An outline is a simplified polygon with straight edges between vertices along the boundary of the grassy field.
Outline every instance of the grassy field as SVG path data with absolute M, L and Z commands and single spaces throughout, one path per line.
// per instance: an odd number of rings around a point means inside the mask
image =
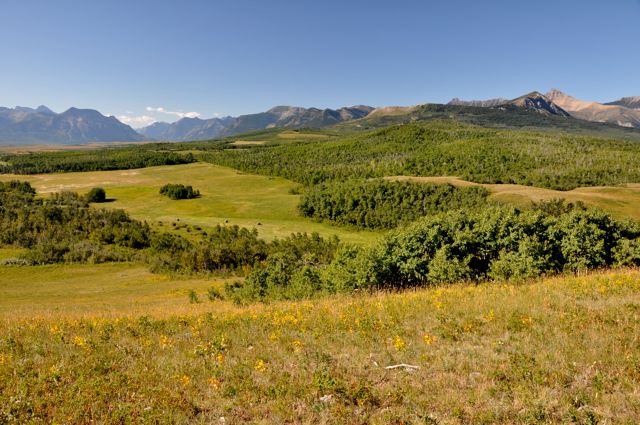
M 370 242 L 378 237 L 378 233 L 354 231 L 315 222 L 300 216 L 295 210 L 300 196 L 289 193 L 295 184 L 284 179 L 247 174 L 235 170 L 206 163 L 156 167 L 132 170 L 50 174 L 24 176 L 0 175 L 0 180 L 20 179 L 30 181 L 40 195 L 65 190 L 83 193 L 96 186 L 103 187 L 114 201 L 100 206 L 125 209 L 135 218 L 148 221 L 152 223 L 163 222 L 165 226 L 177 221 L 206 228 L 220 224 L 237 225 L 250 228 L 257 228 L 261 237 L 268 239 L 287 236 L 293 232 L 317 232 L 324 236 L 338 235 L 341 240 L 357 243 Z M 159 188 L 166 183 L 178 183 L 191 185 L 202 193 L 200 198 L 189 200 L 173 201 L 159 194 Z
M 640 271 L 624 270 L 578 277 L 549 278 L 520 285 L 505 284 L 463 285 L 401 293 L 335 297 L 316 301 L 235 307 L 224 301 L 190 304 L 185 296 L 177 293 L 197 282 L 149 281 L 146 272 L 131 265 L 108 265 L 91 274 L 91 267 L 20 269 L 4 268 L 0 338 L 0 422 L 107 423 L 351 423 L 394 424 L 595 423 L 634 424 L 640 416 L 640 348 L 637 341 L 640 324 Z M 168 296 L 162 317 L 143 315 L 146 300 Z M 93 305 L 78 318 L 59 306 Z M 28 318 L 13 314 L 13 308 L 25 312 L 30 303 L 37 313 Z M 129 284 L 117 281 L 118 273 L 130 273 Z M 61 272 L 66 278 L 47 284 L 50 276 Z M 31 272 L 34 284 L 25 290 Z M 87 302 L 88 297 L 106 302 Z M 387 369 L 400 364 L 412 365 Z
M 190 305 L 188 295 L 190 290 L 196 291 L 200 300 L 208 302 L 206 295 L 209 288 L 223 289 L 224 279 L 190 278 L 151 273 L 147 264 L 113 263 L 92 265 L 88 264 L 31 266 L 30 267 L 0 266 L 0 317 L 9 318 L 59 317 L 72 318 L 91 317 L 134 316 L 147 315 L 157 317 L 162 317 L 168 314 L 192 314 L 207 308 L 204 303 Z
M 565 191 L 560 191 L 536 187 L 512 184 L 480 184 L 466 181 L 456 177 L 428 177 L 394 176 L 386 178 L 390 180 L 432 183 L 449 183 L 460 187 L 477 186 L 483 186 L 491 192 L 489 199 L 510 203 L 520 206 L 526 206 L 533 202 L 537 202 L 555 199 L 564 199 L 571 202 L 582 201 L 587 205 L 605 210 L 618 218 L 631 218 L 640 220 L 640 184 L 629 184 L 617 187 L 586 187 Z

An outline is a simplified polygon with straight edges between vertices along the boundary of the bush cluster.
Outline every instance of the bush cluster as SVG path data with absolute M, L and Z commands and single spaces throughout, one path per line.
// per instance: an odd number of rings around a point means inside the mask
M 350 292 L 355 290 L 398 289 L 463 281 L 476 282 L 491 279 L 528 279 L 547 274 L 584 271 L 613 266 L 640 266 L 640 227 L 637 223 L 617 221 L 607 214 L 596 210 L 588 210 L 579 206 L 556 203 L 552 206 L 540 205 L 534 210 L 519 210 L 513 207 L 495 206 L 475 211 L 451 211 L 419 219 L 408 227 L 389 232 L 378 245 L 368 248 L 360 248 L 344 245 L 338 246 L 331 260 L 317 262 L 279 256 L 270 257 L 264 268 L 254 270 L 242 285 L 237 283 L 231 292 L 237 302 L 290 298 L 307 298 L 317 293 Z
M 200 196 L 200 191 L 196 190 L 190 185 L 186 186 L 182 184 L 166 184 L 160 188 L 159 193 L 170 198 L 174 200 L 188 199 L 192 199 Z
M 124 211 L 89 208 L 87 198 L 72 192 L 57 193 L 46 199 L 35 199 L 35 190 L 27 182 L 12 182 L 0 185 L 0 244 L 17 246 L 29 249 L 27 258 L 30 262 L 39 264 L 69 261 L 95 262 L 128 260 L 133 258 L 135 251 L 149 246 L 150 230 L 147 224 L 130 219 Z

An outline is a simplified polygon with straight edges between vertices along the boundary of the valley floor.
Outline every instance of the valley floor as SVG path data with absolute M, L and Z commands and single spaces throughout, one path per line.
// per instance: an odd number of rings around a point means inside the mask
M 297 186 L 286 179 L 249 174 L 228 168 L 200 162 L 194 164 L 154 167 L 128 170 L 30 175 L 0 175 L 0 181 L 19 180 L 29 181 L 40 195 L 48 196 L 52 192 L 69 191 L 84 193 L 97 186 L 104 188 L 111 202 L 96 205 L 100 207 L 125 209 L 133 218 L 147 221 L 154 226 L 160 223 L 165 227 L 180 223 L 207 228 L 218 225 L 234 225 L 258 229 L 260 237 L 269 239 L 286 237 L 295 232 L 317 232 L 326 237 L 336 235 L 343 241 L 355 243 L 371 242 L 380 235 L 374 232 L 356 231 L 316 222 L 300 216 L 296 209 L 300 196 L 289 192 Z M 201 193 L 201 197 L 189 200 L 173 201 L 159 194 L 160 187 L 168 183 L 191 185 Z
M 576 277 L 546 278 L 524 284 L 457 285 L 399 293 L 333 297 L 321 300 L 238 307 L 222 301 L 190 303 L 184 291 L 189 286 L 201 292 L 213 282 L 175 281 L 169 276 L 152 276 L 136 265 L 99 265 L 92 276 L 87 265 L 68 267 L 56 280 L 46 277 L 58 272 L 53 265 L 35 268 L 3 267 L 0 314 L 0 422 L 112 423 L 133 422 L 223 423 L 284 423 L 597 423 L 636 423 L 640 415 L 640 270 L 621 270 Z M 145 302 L 164 298 L 163 315 Z M 19 275 L 29 269 L 33 282 Z M 117 279 L 125 275 L 130 277 L 127 284 Z M 399 363 L 411 366 L 386 369 Z

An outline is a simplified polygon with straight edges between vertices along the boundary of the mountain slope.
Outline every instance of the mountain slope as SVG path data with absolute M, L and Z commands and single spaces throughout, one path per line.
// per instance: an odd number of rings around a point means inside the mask
M 570 114 L 547 97 L 536 91 L 530 93 L 508 102 L 504 105 L 512 105 L 524 109 L 537 112 L 545 115 L 549 115 L 565 117 L 570 117 Z
M 561 131 L 574 134 L 613 138 L 624 140 L 640 141 L 640 130 L 618 126 L 613 124 L 591 122 L 565 115 L 554 115 L 520 107 L 513 104 L 508 103 L 495 107 L 482 107 L 436 104 L 427 104 L 410 107 L 390 107 L 377 109 L 364 118 L 337 124 L 334 128 L 339 131 L 359 131 L 415 122 L 425 122 L 443 120 L 454 121 L 492 128 L 525 128 L 540 131 Z
M 614 124 L 625 127 L 640 128 L 640 109 L 634 109 L 620 105 L 623 103 L 627 105 L 634 105 L 634 98 L 625 98 L 610 104 L 603 104 L 577 99 L 562 92 L 556 89 L 552 89 L 547 95 L 553 102 L 559 105 L 570 113 L 574 117 L 589 121 Z
M 43 105 L 35 109 L 22 107 L 10 108 L 0 108 L 0 143 L 7 144 L 53 143 L 64 144 L 95 142 L 126 141 L 138 141 L 144 138 L 127 125 L 122 123 L 112 116 L 107 117 L 95 110 L 71 108 L 59 115 Z
M 486 107 L 492 107 L 501 105 L 506 103 L 510 100 L 502 98 L 489 99 L 485 100 L 476 100 L 466 101 L 458 98 L 454 98 L 446 104 L 448 105 L 461 106 Z
M 540 113 L 544 115 L 549 115 L 565 117 L 570 117 L 569 113 L 559 106 L 546 96 L 536 91 L 535 91 L 511 100 L 499 98 L 484 100 L 475 100 L 467 101 L 456 98 L 453 99 L 446 105 L 451 106 L 463 106 L 470 107 L 493 108 L 499 107 L 504 109 L 510 106 Z
M 640 109 L 640 96 L 635 96 L 633 97 L 624 97 L 618 100 L 613 102 L 605 103 L 605 105 L 613 105 L 622 106 L 633 109 Z

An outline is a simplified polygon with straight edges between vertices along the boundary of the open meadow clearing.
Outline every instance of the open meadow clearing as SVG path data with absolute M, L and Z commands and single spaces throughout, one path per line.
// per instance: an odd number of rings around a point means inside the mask
M 35 269 L 33 286 L 25 287 L 25 277 L 3 282 L 3 302 L 0 313 L 0 417 L 3 422 L 108 423 L 137 422 L 189 423 L 439 423 L 443 424 L 544 423 L 635 423 L 640 415 L 640 271 L 622 270 L 577 277 L 546 278 L 522 284 L 457 285 L 399 293 L 331 297 L 322 300 L 237 307 L 223 301 L 192 303 L 182 294 L 164 303 L 162 316 L 151 306 L 148 316 L 143 310 L 150 296 L 157 302 L 168 289 L 164 281 L 130 265 L 98 266 L 92 274 L 82 267 L 67 269 L 46 285 L 51 269 Z M 179 293 L 185 287 L 204 288 L 194 281 L 171 282 Z M 29 275 L 28 269 L 7 267 L 3 276 Z M 34 304 L 33 316 L 12 315 L 12 308 L 24 313 L 27 302 Z M 91 292 L 102 293 L 105 303 L 85 303 Z M 91 304 L 93 309 L 77 316 L 68 312 Z M 127 285 L 117 280 L 119 272 L 132 275 Z M 60 302 L 71 310 L 56 308 L 56 297 Z
M 133 218 L 147 221 L 153 225 L 160 221 L 165 227 L 176 221 L 205 228 L 224 224 L 258 229 L 260 237 L 268 239 L 287 236 L 296 232 L 317 232 L 324 236 L 337 235 L 342 241 L 358 243 L 369 242 L 379 237 L 377 233 L 350 230 L 315 222 L 300 216 L 296 209 L 300 196 L 289 193 L 297 185 L 281 178 L 254 175 L 206 163 L 196 163 L 183 165 L 166 166 L 129 170 L 31 175 L 0 175 L 0 181 L 18 180 L 29 181 L 41 196 L 62 191 L 88 192 L 92 187 L 103 187 L 112 201 L 99 207 L 120 208 L 130 213 Z M 160 187 L 168 183 L 190 184 L 201 192 L 201 197 L 189 200 L 173 201 L 159 194 Z

